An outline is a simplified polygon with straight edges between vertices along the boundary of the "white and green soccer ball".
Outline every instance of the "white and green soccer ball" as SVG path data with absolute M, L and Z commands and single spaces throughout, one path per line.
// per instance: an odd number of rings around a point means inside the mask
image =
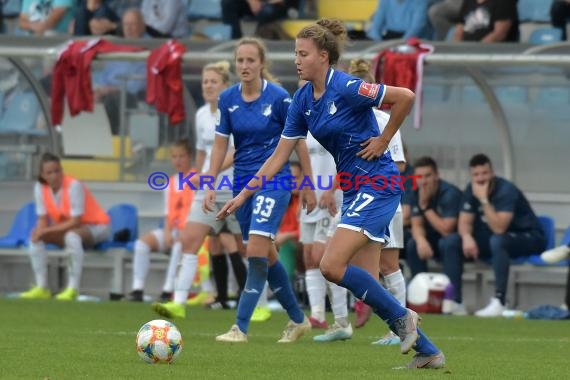
M 153 320 L 144 324 L 137 333 L 136 342 L 137 353 L 145 362 L 153 364 L 158 363 L 170 363 L 174 362 L 182 350 L 183 346 L 182 335 L 175 325 L 168 321 L 164 320 Z

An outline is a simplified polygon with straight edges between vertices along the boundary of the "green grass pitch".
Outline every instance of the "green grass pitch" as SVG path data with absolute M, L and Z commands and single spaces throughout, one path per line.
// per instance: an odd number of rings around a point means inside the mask
M 570 349 L 570 324 L 566 321 L 539 321 L 496 319 L 483 320 L 472 317 L 453 317 L 425 315 L 422 326 L 446 354 L 449 372 L 432 370 L 396 370 L 392 368 L 408 362 L 413 355 L 401 355 L 398 347 L 378 347 L 369 344 L 387 330 L 377 317 L 363 328 L 356 330 L 352 340 L 344 342 L 316 343 L 310 338 L 323 330 L 314 330 L 295 344 L 285 345 L 276 343 L 287 321 L 286 313 L 273 313 L 272 319 L 263 323 L 251 323 L 248 344 L 230 344 L 214 342 L 215 335 L 226 332 L 234 321 L 235 311 L 213 311 L 189 308 L 187 319 L 173 321 L 183 334 L 184 348 L 177 361 L 171 365 L 150 365 L 139 359 L 135 349 L 136 332 L 143 323 L 157 318 L 148 305 L 122 302 L 82 303 L 58 303 L 51 301 L 0 300 L 1 341 L 0 348 L 0 379 L 99 379 L 360 379 L 424 379 L 445 377 L 451 379 L 568 379 L 568 361 Z

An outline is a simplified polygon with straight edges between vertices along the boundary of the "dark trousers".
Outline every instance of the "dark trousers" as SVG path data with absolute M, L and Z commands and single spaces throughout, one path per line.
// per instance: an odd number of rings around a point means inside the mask
M 461 240 L 458 234 L 452 234 L 445 237 L 438 234 L 431 234 L 427 237 L 434 253 L 434 257 L 443 263 L 443 271 L 449 278 L 455 290 L 455 301 L 461 303 L 462 301 L 462 283 L 461 278 L 463 270 L 463 261 L 461 251 Z M 406 244 L 406 259 L 412 273 L 412 277 L 419 273 L 428 271 L 427 262 L 419 257 L 417 250 L 417 242 L 411 237 Z
M 261 10 L 257 15 L 253 15 L 246 0 L 222 0 L 222 22 L 231 26 L 231 35 L 232 39 L 238 39 L 242 37 L 241 20 L 244 16 L 251 16 L 255 17 L 259 27 L 286 17 L 287 13 L 287 7 L 283 4 L 264 4 Z
M 562 33 L 562 39 L 565 40 L 567 39 L 566 29 L 566 25 L 570 16 L 570 3 L 562 0 L 553 2 L 550 10 L 551 18 L 551 22 L 554 27 L 561 29 Z
M 493 268 L 495 279 L 495 290 L 497 298 L 504 298 L 506 294 L 510 267 L 510 260 L 515 258 L 532 255 L 544 251 L 546 244 L 546 240 L 542 231 L 517 232 L 517 233 L 510 232 L 502 234 L 494 234 L 490 231 L 475 231 L 474 235 L 479 251 L 479 259 L 490 262 Z

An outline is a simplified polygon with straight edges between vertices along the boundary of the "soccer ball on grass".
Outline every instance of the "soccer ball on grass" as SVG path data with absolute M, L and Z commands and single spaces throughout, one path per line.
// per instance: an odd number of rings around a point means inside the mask
M 183 346 L 182 337 L 180 332 L 175 325 L 168 321 L 164 320 L 153 320 L 144 324 L 137 333 L 136 342 L 137 353 L 145 362 L 153 364 L 158 363 L 172 363 L 178 356 L 182 350 Z

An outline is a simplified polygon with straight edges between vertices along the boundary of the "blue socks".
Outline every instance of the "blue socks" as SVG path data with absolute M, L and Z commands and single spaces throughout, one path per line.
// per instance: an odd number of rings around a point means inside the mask
M 415 351 L 423 355 L 427 355 L 429 356 L 437 354 L 440 350 L 435 346 L 423 332 L 419 327 L 417 329 L 419 337 L 414 348 Z
M 406 308 L 402 307 L 398 301 L 367 272 L 360 268 L 352 265 L 349 265 L 339 285 L 344 287 L 351 291 L 356 297 L 362 299 L 366 304 L 370 305 L 375 313 L 388 324 L 391 328 L 396 320 L 404 316 L 407 312 Z M 434 355 L 440 351 L 427 337 L 418 327 L 419 337 L 414 350 L 419 353 L 425 355 Z
M 237 319 L 236 323 L 241 331 L 247 334 L 250 320 L 265 285 L 265 283 L 268 277 L 268 259 L 260 257 L 250 257 L 248 260 L 249 265 L 245 287 L 241 293 L 237 310 Z
M 366 271 L 353 265 L 348 265 L 347 269 L 342 279 L 338 285 L 346 288 L 352 292 L 355 297 L 363 300 L 366 304 L 370 305 L 375 313 L 389 325 L 393 325 L 394 321 L 404 316 L 407 312 L 405 308 L 401 306 L 399 302 Z
M 273 265 L 269 267 L 268 276 L 267 280 L 272 291 L 277 299 L 287 312 L 291 320 L 296 323 L 300 323 L 304 321 L 305 316 L 299 306 L 287 274 L 285 269 L 279 261 L 276 261 Z

